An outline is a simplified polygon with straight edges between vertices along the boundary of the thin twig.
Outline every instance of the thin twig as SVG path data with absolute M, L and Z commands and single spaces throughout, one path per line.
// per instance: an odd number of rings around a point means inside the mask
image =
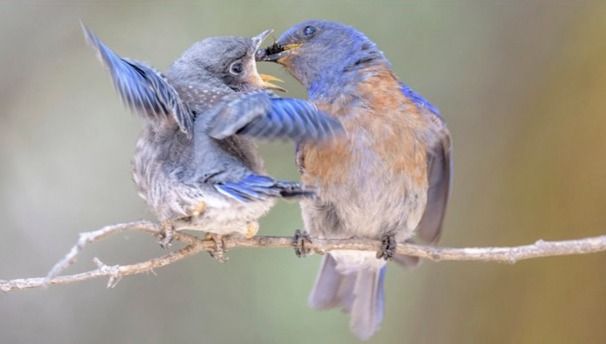
M 76 261 L 77 256 L 88 244 L 105 238 L 111 235 L 126 231 L 137 231 L 155 236 L 160 236 L 162 232 L 160 227 L 154 223 L 147 221 L 136 221 L 134 222 L 124 223 L 113 225 L 109 225 L 95 231 L 80 233 L 79 239 L 66 256 L 56 263 L 46 276 L 47 282 L 60 274 Z M 175 239 L 186 244 L 191 245 L 200 240 L 196 237 L 185 233 L 176 233 Z
M 151 272 L 155 269 L 160 268 L 205 250 L 204 245 L 188 245 L 183 248 L 165 255 L 161 257 L 134 264 L 128 265 L 102 266 L 94 270 L 71 275 L 59 276 L 47 281 L 45 277 L 21 279 L 17 279 L 6 281 L 0 279 L 0 290 L 5 292 L 9 291 L 43 287 L 47 285 L 54 285 L 67 284 L 103 277 L 109 277 L 108 287 L 113 287 L 116 281 L 126 276 Z
M 89 244 L 117 233 L 132 230 L 157 236 L 161 234 L 161 228 L 152 222 L 138 221 L 108 226 L 95 231 L 81 234 L 78 241 L 65 257 L 54 266 L 46 277 L 8 280 L 0 280 L 0 290 L 5 292 L 52 285 L 67 284 L 102 277 L 109 277 L 107 287 L 114 287 L 120 279 L 126 276 L 151 272 L 155 274 L 154 269 L 160 268 L 203 251 L 212 251 L 216 249 L 216 243 L 211 239 L 201 239 L 193 235 L 181 232 L 175 234 L 174 240 L 187 246 L 160 257 L 129 265 L 107 265 L 95 258 L 96 269 L 76 274 L 58 276 L 74 262 L 79 253 Z M 606 251 L 606 235 L 575 240 L 555 241 L 546 241 L 540 240 L 530 245 L 502 247 L 445 248 L 413 244 L 398 244 L 396 254 L 415 256 L 434 261 L 476 261 L 514 263 L 521 260 L 543 257 L 586 254 Z M 331 250 L 345 250 L 378 251 L 381 245 L 381 241 L 360 239 L 332 239 L 312 238 L 310 243 L 305 243 L 305 248 L 322 255 Z M 242 247 L 255 248 L 293 248 L 293 237 L 257 236 L 250 239 L 235 237 L 228 237 L 223 240 L 225 249 Z

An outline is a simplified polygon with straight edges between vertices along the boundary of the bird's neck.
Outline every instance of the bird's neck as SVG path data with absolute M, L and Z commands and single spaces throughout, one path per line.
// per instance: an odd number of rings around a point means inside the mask
M 357 59 L 343 65 L 343 67 L 333 69 L 319 76 L 310 82 L 307 89 L 309 99 L 314 101 L 325 102 L 331 102 L 337 99 L 350 96 L 356 98 L 360 97 L 359 89 L 361 85 L 376 82 L 378 77 L 386 77 L 395 80 L 388 61 L 382 57 L 378 59 L 371 59 L 365 60 L 361 59 Z

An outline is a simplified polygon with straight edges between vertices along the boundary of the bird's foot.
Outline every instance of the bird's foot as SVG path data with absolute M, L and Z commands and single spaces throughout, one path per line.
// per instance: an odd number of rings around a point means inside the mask
M 256 235 L 259 229 L 259 224 L 256 222 L 251 222 L 247 224 L 247 226 L 245 236 L 246 239 L 250 239 Z
M 225 263 L 228 259 L 225 255 L 226 250 L 225 249 L 225 243 L 222 235 L 207 233 L 205 239 L 214 241 L 215 247 L 213 251 L 209 251 L 210 256 L 220 263 Z
M 171 246 L 174 239 L 175 229 L 173 224 L 167 221 L 162 223 L 161 226 L 162 231 L 161 232 L 159 236 L 159 240 L 158 242 L 160 246 L 164 249 L 168 249 Z
M 197 217 L 204 213 L 207 208 L 207 204 L 203 201 L 200 201 L 200 202 L 191 208 L 191 216 L 193 217 Z
M 397 242 L 395 238 L 395 234 L 387 233 L 382 236 L 381 241 L 381 247 L 376 256 L 378 259 L 391 260 L 396 252 L 397 246 Z
M 306 243 L 310 244 L 312 243 L 311 238 L 308 233 L 297 229 L 294 234 L 292 242 L 296 256 L 300 258 L 305 256 L 309 254 L 311 250 L 306 247 Z

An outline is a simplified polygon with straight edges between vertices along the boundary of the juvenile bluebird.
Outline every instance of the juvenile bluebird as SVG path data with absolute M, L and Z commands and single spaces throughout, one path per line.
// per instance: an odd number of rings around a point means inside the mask
M 277 180 L 264 174 L 263 165 L 250 138 L 278 139 L 285 138 L 298 142 L 324 140 L 341 129 L 338 121 L 318 111 L 315 106 L 303 100 L 279 98 L 263 89 L 278 89 L 270 76 L 261 77 L 256 70 L 255 54 L 261 43 L 271 31 L 266 31 L 252 38 L 234 37 L 213 37 L 197 42 L 183 53 L 163 75 L 144 63 L 120 57 L 106 46 L 91 32 L 83 27 L 87 40 L 97 51 L 101 60 L 108 68 L 116 88 L 125 103 L 142 117 L 145 125 L 136 147 L 133 176 L 141 197 L 146 201 L 161 222 L 165 233 L 164 244 L 169 243 L 174 230 L 187 229 L 198 230 L 214 234 L 215 243 L 221 235 L 241 234 L 251 238 L 258 230 L 257 220 L 271 208 L 276 198 L 306 196 L 312 194 L 297 183 Z
M 364 340 L 370 338 L 379 327 L 383 317 L 384 298 L 383 286 L 387 259 L 393 259 L 405 265 L 414 265 L 418 258 L 393 255 L 396 245 L 417 238 L 432 244 L 439 238 L 449 192 L 451 142 L 449 132 L 437 109 L 417 93 L 402 83 L 394 74 L 388 60 L 372 41 L 354 28 L 334 22 L 311 20 L 296 25 L 284 33 L 275 44 L 259 54 L 258 59 L 277 62 L 307 88 L 309 98 L 318 108 L 342 121 L 345 133 L 329 145 L 320 146 L 305 142 L 297 147 L 297 159 L 302 182 L 313 187 L 318 197 L 302 201 L 301 206 L 306 230 L 314 236 L 337 239 L 360 238 L 382 240 L 382 249 L 378 254 L 358 251 L 332 251 L 325 256 L 309 301 L 311 307 L 317 309 L 340 307 L 350 314 L 350 327 L 356 336 Z

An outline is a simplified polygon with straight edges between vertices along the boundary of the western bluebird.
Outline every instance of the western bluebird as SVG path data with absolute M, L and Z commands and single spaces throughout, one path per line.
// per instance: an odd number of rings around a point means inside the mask
M 263 138 L 267 139 L 288 138 L 297 142 L 322 140 L 341 130 L 338 121 L 318 111 L 314 105 L 303 100 L 276 97 L 262 89 L 279 87 L 270 83 L 273 77 L 261 77 L 257 72 L 254 55 L 261 43 L 271 31 L 266 31 L 253 38 L 231 37 L 208 38 L 194 44 L 163 74 L 140 62 L 120 57 L 106 46 L 91 32 L 83 27 L 87 40 L 97 51 L 101 60 L 109 69 L 115 86 L 124 102 L 144 119 L 145 127 L 136 145 L 133 176 L 141 197 L 146 201 L 161 222 L 165 231 L 164 244 L 168 243 L 174 230 L 187 229 L 200 230 L 217 236 L 239 233 L 251 238 L 258 230 L 257 220 L 271 208 L 275 198 L 305 196 L 312 194 L 297 183 L 277 180 L 264 174 L 262 163 L 250 138 Z
M 306 230 L 316 236 L 328 238 L 366 238 L 383 240 L 382 250 L 377 254 L 357 251 L 333 251 L 326 255 L 309 300 L 310 306 L 317 309 L 341 307 L 351 315 L 350 326 L 357 338 L 367 339 L 375 333 L 383 318 L 383 288 L 386 259 L 392 258 L 406 265 L 415 264 L 419 259 L 394 255 L 395 244 L 418 238 L 431 243 L 438 241 L 448 196 L 451 165 L 450 155 L 451 147 L 449 132 L 437 109 L 421 96 L 399 81 L 394 74 L 388 61 L 374 43 L 356 29 L 339 23 L 311 20 L 296 25 L 284 33 L 275 44 L 258 55 L 258 59 L 277 62 L 307 88 L 309 99 L 321 110 L 341 120 L 345 133 L 329 145 L 321 146 L 305 143 L 298 146 L 297 159 L 302 182 L 313 187 L 318 197 L 302 201 L 301 206 Z

